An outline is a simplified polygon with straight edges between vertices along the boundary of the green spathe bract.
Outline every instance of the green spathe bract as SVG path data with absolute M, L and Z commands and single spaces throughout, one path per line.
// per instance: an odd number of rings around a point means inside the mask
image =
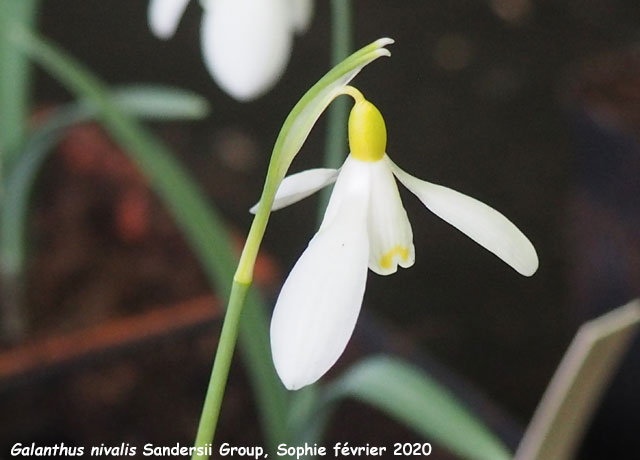
M 317 120 L 330 103 L 338 96 L 352 79 L 367 65 L 382 56 L 390 56 L 390 52 L 384 47 L 394 42 L 389 38 L 382 38 L 366 46 L 354 53 L 332 69 L 311 88 L 307 92 L 294 107 L 285 121 L 274 146 L 263 191 L 255 218 L 251 228 L 235 278 L 238 282 L 251 283 L 253 268 L 258 247 L 253 245 L 260 242 L 265 229 L 273 200 L 279 185 Z M 255 240 L 259 234 L 260 238 Z

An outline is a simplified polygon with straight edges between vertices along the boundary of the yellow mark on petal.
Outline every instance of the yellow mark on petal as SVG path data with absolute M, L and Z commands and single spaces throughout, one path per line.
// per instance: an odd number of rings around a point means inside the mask
M 375 162 L 381 160 L 385 154 L 387 137 L 385 122 L 381 114 L 377 108 L 363 97 L 359 98 L 354 97 L 356 101 L 350 113 L 348 124 L 349 142 L 352 156 L 360 161 L 371 162 Z
M 380 266 L 385 269 L 391 269 L 394 258 L 396 255 L 401 257 L 403 261 L 407 261 L 409 257 L 409 249 L 400 245 L 395 245 L 392 249 L 388 251 L 381 257 L 380 262 Z

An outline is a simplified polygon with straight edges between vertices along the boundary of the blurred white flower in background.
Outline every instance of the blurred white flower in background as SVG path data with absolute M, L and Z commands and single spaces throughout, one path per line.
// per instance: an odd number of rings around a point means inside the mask
M 246 101 L 257 98 L 272 88 L 281 76 L 290 58 L 293 35 L 305 31 L 309 25 L 313 8 L 312 0 L 201 0 L 203 11 L 201 30 L 201 42 L 204 62 L 216 83 L 225 91 L 237 100 Z M 148 22 L 153 33 L 159 38 L 168 39 L 173 36 L 189 0 L 150 0 L 148 12 Z

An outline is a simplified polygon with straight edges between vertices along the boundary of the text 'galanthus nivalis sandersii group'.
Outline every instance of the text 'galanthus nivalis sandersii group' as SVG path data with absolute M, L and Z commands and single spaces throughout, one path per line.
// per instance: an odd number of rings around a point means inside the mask
M 524 234 L 502 214 L 475 199 L 448 188 L 421 180 L 400 169 L 386 154 L 386 129 L 382 114 L 356 89 L 347 85 L 342 92 L 353 96 L 355 103 L 349 118 L 349 141 L 351 152 L 340 169 L 312 169 L 286 177 L 279 186 L 272 209 L 279 209 L 302 199 L 331 183 L 335 185 L 320 228 L 293 268 L 282 288 L 274 310 L 271 325 L 271 341 L 274 364 L 281 380 L 288 389 L 295 390 L 315 382 L 338 360 L 352 335 L 363 299 L 368 269 L 382 275 L 395 273 L 399 265 L 406 268 L 413 265 L 415 257 L 412 229 L 398 192 L 395 177 L 421 200 L 428 209 L 490 251 L 523 275 L 530 276 L 538 269 L 538 258 L 534 247 Z

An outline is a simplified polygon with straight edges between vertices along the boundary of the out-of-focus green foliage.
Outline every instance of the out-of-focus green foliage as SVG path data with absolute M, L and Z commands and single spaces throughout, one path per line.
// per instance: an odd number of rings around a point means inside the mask
M 467 408 L 446 388 L 421 370 L 398 359 L 387 356 L 376 356 L 364 360 L 356 364 L 327 388 L 327 397 L 329 401 L 350 397 L 371 405 L 419 433 L 445 447 L 463 458 L 477 460 L 496 460 L 512 458 L 507 448 L 472 411 Z
M 85 103 L 77 102 L 55 110 L 42 125 L 38 126 L 28 137 L 21 151 L 12 164 L 5 165 L 5 186 L 3 204 L 0 208 L 0 259 L 6 272 L 17 273 L 24 269 L 26 221 L 30 193 L 42 165 L 48 154 L 59 141 L 69 127 L 95 118 L 97 113 Z M 135 117 L 146 119 L 196 119 L 204 117 L 208 112 L 208 103 L 201 97 L 191 92 L 173 88 L 148 85 L 138 85 L 113 90 L 110 97 L 119 108 Z
M 231 239 L 221 218 L 208 202 L 198 186 L 162 142 L 161 142 L 112 100 L 106 86 L 71 57 L 47 41 L 26 30 L 17 30 L 10 38 L 26 53 L 93 110 L 104 126 L 146 176 L 151 186 L 160 197 L 182 231 L 205 270 L 211 283 L 224 299 L 228 298 L 237 258 L 233 251 Z M 241 327 L 241 340 L 250 378 L 255 390 L 266 436 L 272 446 L 286 438 L 285 422 L 287 410 L 286 403 L 286 392 L 278 380 L 269 355 L 265 304 L 257 294 L 251 293 Z
M 548 459 L 567 460 L 574 458 L 579 444 L 605 389 L 636 334 L 640 325 L 640 300 L 636 299 L 628 304 L 590 321 L 581 326 L 556 371 L 540 403 L 516 453 L 515 460 L 544 460 Z
M 27 58 L 20 51 L 12 41 L 4 39 L 15 26 L 31 28 L 35 22 L 39 0 L 0 0 L 0 145 L 0 175 L 2 171 L 2 164 L 17 154 L 17 150 L 24 139 L 27 130 L 30 105 L 32 72 Z

